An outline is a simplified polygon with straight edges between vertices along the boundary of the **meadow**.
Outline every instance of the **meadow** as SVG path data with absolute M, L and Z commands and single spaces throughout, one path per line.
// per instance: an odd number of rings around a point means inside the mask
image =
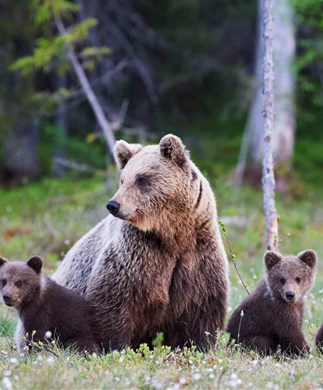
M 101 356 L 92 355 L 87 359 L 70 351 L 61 351 L 53 344 L 50 351 L 40 350 L 27 356 L 20 356 L 14 347 L 13 336 L 17 317 L 15 311 L 0 304 L 0 387 L 7 389 L 158 389 L 218 389 L 222 388 L 311 389 L 323 388 L 323 358 L 314 349 L 309 357 L 292 359 L 281 355 L 261 359 L 256 353 L 227 349 L 227 335 L 222 335 L 216 348 L 205 354 L 193 349 L 174 351 L 157 343 L 154 350 L 150 350 L 144 345 L 136 352 L 130 349 Z M 49 275 L 57 266 L 70 246 L 92 226 L 107 215 L 105 205 L 117 187 L 117 174 L 109 171 L 107 179 L 100 175 L 81 179 L 72 175 L 62 180 L 44 178 L 41 182 L 7 190 L 0 190 L 0 247 L 1 255 L 9 259 L 25 259 L 34 254 L 43 255 L 45 262 L 45 272 Z M 226 235 L 235 258 L 235 262 L 249 290 L 253 289 L 263 276 L 264 226 L 261 190 L 249 187 L 233 189 L 229 178 L 218 178 L 208 176 L 217 198 L 219 217 L 226 229 Z M 280 249 L 282 253 L 295 253 L 308 248 L 316 249 L 319 257 L 323 258 L 323 206 L 320 191 L 304 185 L 297 199 L 288 195 L 277 195 L 277 205 L 280 216 Z M 306 300 L 307 305 L 304 324 L 305 335 L 312 346 L 316 331 L 323 319 L 323 262 L 318 265 L 316 283 Z M 230 250 L 226 241 L 230 265 L 231 296 L 229 314 L 247 294 L 232 263 Z

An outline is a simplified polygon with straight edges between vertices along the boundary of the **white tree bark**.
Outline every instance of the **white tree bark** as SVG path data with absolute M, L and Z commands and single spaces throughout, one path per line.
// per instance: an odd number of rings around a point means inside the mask
M 292 65 L 295 58 L 295 37 L 294 16 L 292 0 L 273 0 L 273 52 L 276 75 L 274 85 L 274 90 L 276 106 L 276 121 L 273 136 L 273 153 L 275 161 L 282 162 L 290 166 L 294 147 L 295 131 L 295 76 L 292 70 Z M 263 104 L 263 96 L 261 88 L 262 68 L 262 60 L 264 51 L 264 47 L 262 38 L 263 32 L 262 18 L 263 12 L 263 4 L 264 0 L 258 0 L 258 26 L 255 62 L 254 95 L 250 108 L 236 172 L 235 180 L 235 184 L 240 185 L 242 180 L 249 153 L 251 150 L 251 161 L 257 164 L 261 163 L 264 148 L 262 132 L 263 122 L 261 111 Z
M 264 152 L 263 155 L 263 175 L 262 179 L 264 198 L 264 210 L 266 222 L 266 241 L 267 249 L 272 250 L 278 250 L 278 218 L 275 203 L 275 182 L 274 171 L 273 148 L 273 133 L 275 125 L 274 75 L 273 50 L 273 21 L 272 12 L 273 0 L 264 0 L 264 4 L 263 21 L 264 25 L 263 34 L 264 47 L 263 68 L 263 116 L 264 120 L 263 137 Z
M 102 107 L 97 98 L 82 67 L 78 60 L 73 48 L 70 44 L 66 43 L 66 46 L 69 58 L 80 83 L 89 102 L 97 119 L 106 139 L 108 148 L 112 157 L 113 155 L 113 149 L 115 142 L 115 138 L 111 126 L 104 113 Z M 66 31 L 61 19 L 57 14 L 55 17 L 55 22 L 58 29 L 60 35 L 63 37 L 66 35 Z

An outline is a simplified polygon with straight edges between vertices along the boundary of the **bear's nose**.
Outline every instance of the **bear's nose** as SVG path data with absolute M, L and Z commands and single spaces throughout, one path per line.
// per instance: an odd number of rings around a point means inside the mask
M 3 297 L 4 302 L 8 302 L 12 299 L 11 298 L 10 294 L 4 294 Z
M 116 216 L 118 213 L 120 208 L 120 204 L 116 201 L 112 200 L 108 202 L 106 208 L 107 206 L 107 208 L 110 212 L 112 215 Z
M 293 300 L 295 296 L 295 295 L 296 294 L 291 291 L 287 291 L 285 295 L 287 300 Z

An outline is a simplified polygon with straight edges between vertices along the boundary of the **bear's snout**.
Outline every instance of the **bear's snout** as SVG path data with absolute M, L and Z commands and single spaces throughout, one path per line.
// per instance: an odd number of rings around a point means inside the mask
M 287 291 L 285 294 L 286 300 L 289 301 L 293 301 L 295 297 L 295 293 L 291 291 Z
M 3 295 L 3 299 L 5 304 L 10 306 L 12 302 L 12 298 L 10 294 L 8 293 L 4 293 Z
M 120 208 L 120 204 L 116 201 L 112 200 L 108 202 L 106 206 L 109 211 L 113 216 L 117 216 L 118 213 Z

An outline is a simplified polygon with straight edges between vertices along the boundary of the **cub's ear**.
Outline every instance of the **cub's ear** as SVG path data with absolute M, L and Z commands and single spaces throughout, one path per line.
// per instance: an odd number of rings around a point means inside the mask
M 267 270 L 269 270 L 274 266 L 280 262 L 283 257 L 280 253 L 272 251 L 267 251 L 264 256 L 264 260 Z
M 184 167 L 188 159 L 188 153 L 185 148 L 185 147 L 180 138 L 172 134 L 168 134 L 161 139 L 160 144 L 160 151 L 162 156 L 170 160 L 180 167 Z
M 297 256 L 300 260 L 307 264 L 309 267 L 314 268 L 317 262 L 318 258 L 316 252 L 313 250 L 310 249 L 299 253 Z
M 123 169 L 131 157 L 142 149 L 142 145 L 140 144 L 130 144 L 122 140 L 118 141 L 117 141 L 114 147 L 114 156 L 118 169 L 121 170 Z
M 6 258 L 0 257 L 0 267 L 4 265 L 8 260 Z
M 33 256 L 27 261 L 27 265 L 30 267 L 38 274 L 41 272 L 43 261 L 39 256 Z

